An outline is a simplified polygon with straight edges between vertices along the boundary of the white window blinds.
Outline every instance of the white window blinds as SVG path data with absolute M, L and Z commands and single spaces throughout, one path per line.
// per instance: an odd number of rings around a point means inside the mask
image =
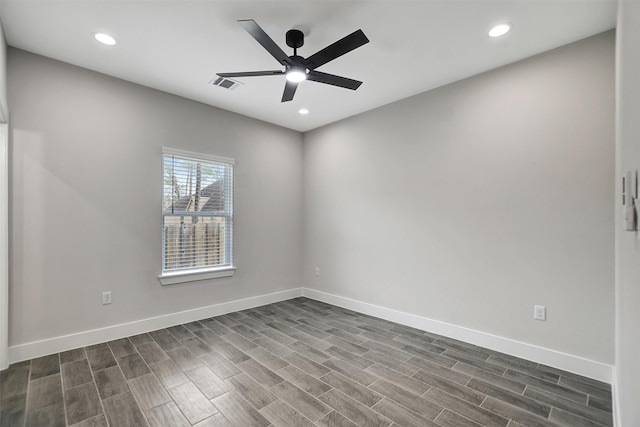
M 233 160 L 170 149 L 163 149 L 163 253 L 162 258 L 163 272 L 232 266 L 233 206 Z

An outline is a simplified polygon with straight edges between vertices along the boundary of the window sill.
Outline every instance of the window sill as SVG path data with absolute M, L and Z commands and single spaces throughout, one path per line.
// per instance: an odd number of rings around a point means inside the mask
M 225 277 L 229 277 L 233 275 L 236 269 L 234 266 L 227 266 L 226 267 L 203 269 L 197 269 L 185 271 L 170 272 L 161 274 L 158 278 L 162 285 L 169 285 L 203 280 L 220 278 Z

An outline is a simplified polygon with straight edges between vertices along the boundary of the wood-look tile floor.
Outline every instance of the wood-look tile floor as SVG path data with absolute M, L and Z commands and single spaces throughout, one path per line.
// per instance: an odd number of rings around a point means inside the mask
M 412 426 L 612 426 L 610 385 L 515 357 L 304 298 L 299 298 L 18 363 L 0 373 L 0 426 L 163 426 L 234 426 L 243 427 L 292 426 L 374 426 L 385 427 Z

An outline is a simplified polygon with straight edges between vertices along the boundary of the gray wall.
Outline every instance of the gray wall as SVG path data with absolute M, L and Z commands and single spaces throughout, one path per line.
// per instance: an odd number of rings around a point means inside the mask
M 304 283 L 311 288 L 610 364 L 613 360 L 614 304 L 613 171 L 614 149 L 614 32 L 608 32 L 463 81 L 458 82 L 304 134 Z M 547 306 L 547 322 L 532 320 L 534 303 Z M 320 267 L 320 277 L 313 275 L 315 266 Z
M 441 88 L 305 134 L 298 133 L 14 49 L 9 50 L 9 99 L 11 107 L 11 293 L 10 344 L 15 345 L 306 285 L 312 288 L 606 363 L 613 363 L 614 275 L 613 246 L 613 73 L 614 33 L 607 33 Z M 161 287 L 156 278 L 160 271 L 161 146 L 236 158 L 236 275 L 232 278 Z M 539 323 L 531 318 L 534 303 L 548 306 L 548 321 Z M 100 306 L 100 292 L 113 290 L 113 305 Z M 313 275 L 314 266 L 322 268 L 320 278 Z
M 640 426 L 640 334 L 640 232 L 624 231 L 621 203 L 616 203 L 616 361 L 616 394 L 618 415 L 617 426 Z M 616 173 L 616 201 L 620 201 L 620 180 L 626 171 L 632 170 L 638 173 L 640 169 L 640 54 L 637 43 L 640 38 L 640 2 L 622 0 L 619 4 L 619 16 L 617 34 L 617 62 Z M 640 201 L 636 207 L 640 211 Z
M 9 100 L 11 105 L 10 246 L 11 289 L 10 296 L 10 345 L 14 345 L 298 287 L 301 283 L 302 137 L 295 132 L 11 48 L 8 57 Z M 228 278 L 162 287 L 156 278 L 161 270 L 161 150 L 163 146 L 235 158 L 235 276 Z M 101 306 L 101 291 L 113 291 L 113 305 Z

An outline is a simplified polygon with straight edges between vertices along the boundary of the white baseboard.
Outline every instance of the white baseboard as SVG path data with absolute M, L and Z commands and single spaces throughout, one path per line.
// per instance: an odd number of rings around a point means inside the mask
M 335 295 L 307 288 L 296 288 L 289 290 L 227 302 L 111 326 L 52 338 L 9 347 L 9 362 L 13 363 L 63 351 L 95 344 L 207 318 L 303 296 L 384 319 L 449 337 L 554 367 L 612 384 L 614 370 L 613 366 L 580 357 L 471 329 Z M 614 409 L 618 406 L 614 400 Z
M 526 343 L 459 326 L 375 305 L 303 287 L 303 296 L 320 301 L 423 330 L 428 331 L 515 356 L 608 383 L 612 383 L 613 366 L 581 357 Z
M 71 334 L 9 347 L 9 362 L 13 363 L 63 351 L 95 344 L 139 334 L 194 321 L 282 301 L 302 296 L 302 288 L 297 288 L 284 291 L 237 300 L 159 316 L 97 329 Z

